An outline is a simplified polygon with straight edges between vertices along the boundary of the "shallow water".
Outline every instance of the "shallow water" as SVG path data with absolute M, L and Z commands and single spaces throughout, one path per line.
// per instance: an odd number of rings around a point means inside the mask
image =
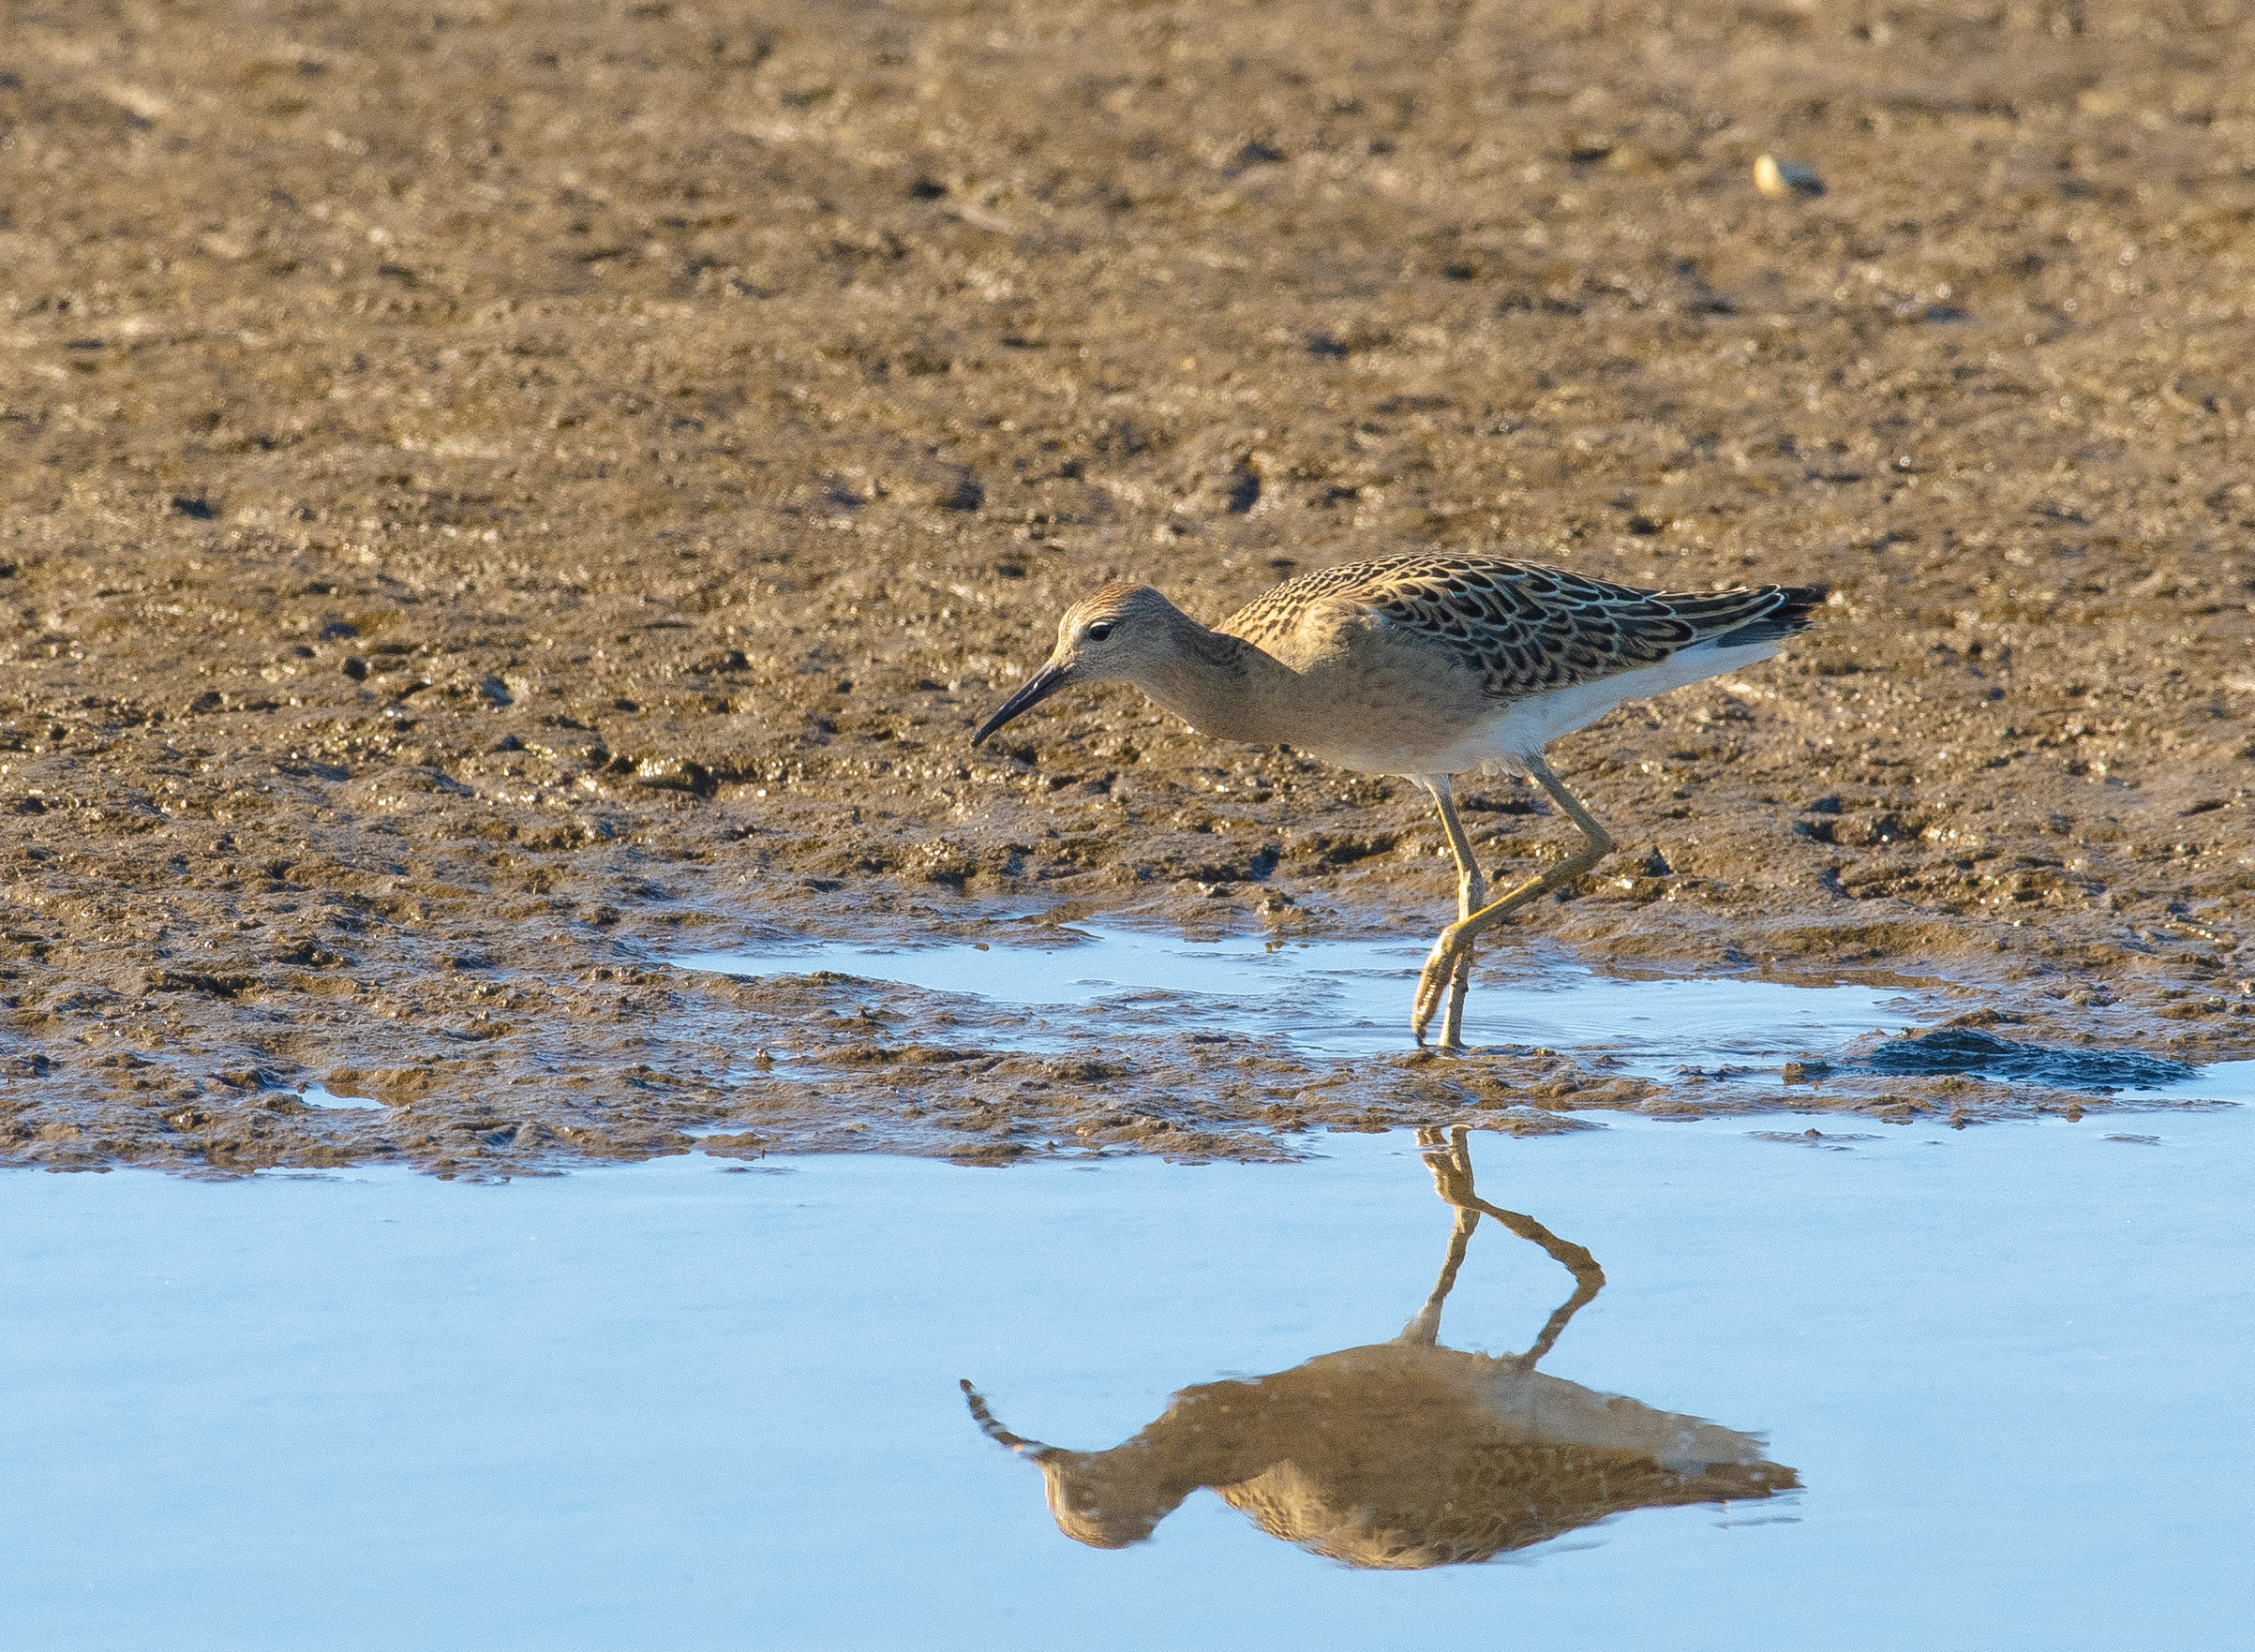
M 356 1110 L 379 1108 L 381 1104 L 367 1098 L 339 1095 L 329 1092 L 321 1083 L 307 1083 L 299 1094 L 298 1099 L 307 1106 L 322 1109 Z
M 1187 1386 L 1298 1371 L 1311 1358 L 1393 1339 L 1434 1289 L 1455 1217 L 1406 1135 L 1317 1137 L 1323 1157 L 1288 1168 L 1118 1159 L 988 1171 L 870 1155 L 724 1167 L 701 1156 L 490 1187 L 384 1172 L 200 1183 L 137 1173 L 0 1179 L 0 1248 L 16 1262 L 0 1310 L 0 1398 L 20 1425 L 0 1436 L 0 1641 L 68 1647 L 956 1647 L 1423 1645 L 1474 1637 L 1556 1647 L 2099 1648 L 2222 1645 L 2239 1631 L 2255 1411 L 2243 1374 L 2255 1348 L 2253 1112 L 2229 1108 L 2141 1115 L 2134 1137 L 2098 1123 L 1844 1131 L 1837 1117 L 1663 1123 L 1614 1116 L 1604 1130 L 1470 1142 L 1478 1195 L 1589 1249 L 1606 1278 L 1540 1365 L 1559 1382 L 1747 1436 L 1803 1486 L 1785 1496 L 1629 1511 L 1481 1564 L 1376 1572 L 1317 1557 L 1198 1489 L 1142 1542 L 1105 1551 L 1069 1540 L 1046 1511 L 1037 1467 L 980 1436 L 956 1383 L 974 1378 L 1008 1428 L 1090 1451 L 1128 1440 Z M 1544 1251 L 1482 1218 L 1440 1318 L 1440 1345 L 1509 1355 L 1531 1345 L 1576 1284 Z
M 1054 1043 L 1072 1037 L 1202 1029 L 1281 1039 L 1314 1055 L 1397 1054 L 1410 1048 L 1409 1007 L 1429 942 L 1275 942 L 1253 937 L 1201 942 L 1139 931 L 1078 929 L 1051 931 L 1054 941 L 864 946 L 835 942 L 683 955 L 670 960 L 678 967 L 749 975 L 829 971 L 973 997 L 982 1033 L 999 1042 Z M 1739 978 L 1631 980 L 1559 965 L 1534 973 L 1485 969 L 1467 1003 L 1464 1033 L 1469 1043 L 1553 1047 L 1617 1055 L 1627 1071 L 1668 1072 L 1686 1063 L 1755 1061 L 1828 1048 L 1875 1031 L 1900 1031 L 1932 1011 L 1895 990 L 1848 985 L 1811 988 Z
M 1121 1041 L 1189 1032 L 1273 1037 L 1314 1056 L 1397 1055 L 1411 1048 L 1406 1019 L 1426 944 L 1392 942 L 1191 941 L 1142 931 L 1069 929 L 1050 931 L 1053 941 L 862 945 L 836 941 L 678 955 L 674 966 L 749 976 L 830 972 L 956 995 L 962 1005 L 953 1020 L 993 1047 L 1050 1048 L 1076 1040 Z M 2198 1068 L 2129 1051 L 2068 1049 L 2019 1044 L 1964 1028 L 1916 1034 L 1956 1007 L 1910 992 L 1861 985 L 1797 986 L 1743 977 L 1628 979 L 1569 965 L 1530 970 L 1516 959 L 1483 969 L 1466 1004 L 1465 1036 L 1470 1045 L 1550 1048 L 1605 1058 L 1610 1068 L 1632 1076 L 1663 1079 L 1689 1068 L 1776 1079 L 1788 1059 L 1904 1077 L 1958 1074 L 2092 1092 L 2129 1090 L 2185 1097 L 2255 1098 L 2255 1062 Z

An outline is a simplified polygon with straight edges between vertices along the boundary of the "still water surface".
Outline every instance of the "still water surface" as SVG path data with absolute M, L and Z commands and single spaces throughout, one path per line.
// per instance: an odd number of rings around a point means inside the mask
M 996 1049 L 1101 1044 L 1113 1049 L 1187 1033 L 1272 1037 L 1319 1058 L 1395 1057 L 1411 1048 L 1405 1020 L 1426 949 L 1424 943 L 1301 941 L 1243 936 L 1199 943 L 1163 934 L 1087 927 L 1053 930 L 983 945 L 948 939 L 922 945 L 785 941 L 675 957 L 674 966 L 752 977 L 824 971 L 947 993 L 953 1002 L 924 1025 Z M 1472 1047 L 1549 1047 L 1601 1060 L 1609 1070 L 1661 1080 L 1693 1070 L 1782 1081 L 1786 1062 L 1925 1077 L 1962 1074 L 1999 1081 L 2025 1080 L 2070 1092 L 2255 1100 L 2255 1061 L 2201 1068 L 2133 1049 L 2023 1043 L 1944 1023 L 1966 1005 L 1945 997 L 1855 983 L 1792 985 L 1730 973 L 1701 978 L 1624 978 L 1569 964 L 1531 965 L 1522 954 L 1484 971 L 1466 1008 L 1465 1035 Z
M 1294 1166 L 1038 1163 L 998 1171 L 865 1155 L 730 1166 L 700 1157 L 483 1187 L 381 1171 L 197 1183 L 143 1174 L 0 1177 L 0 1643 L 29 1647 L 1295 1647 L 1501 1643 L 1544 1647 L 2116 1648 L 2244 1645 L 2255 1349 L 2255 1112 L 2224 1107 L 1952 1131 L 1792 1118 L 1665 1124 L 1614 1114 L 1602 1131 L 1469 1141 L 1461 1166 L 1404 1134 L 1318 1138 L 1323 1157 Z M 1435 1560 L 1401 1539 L 1420 1520 L 1486 1563 L 1372 1570 L 1271 1534 L 1262 1522 L 1352 1559 Z M 1073 1528 L 1125 1547 L 1074 1541 L 1046 1507 L 1039 1437 Z M 1018 1452 L 981 1433 L 958 1379 L 972 1379 Z M 1433 1299 L 1457 1237 L 1464 1250 L 1444 1302 Z M 1070 1488 L 1095 1484 L 1094 1526 Z
M 990 1043 L 1038 1045 L 1079 1037 L 1126 1038 L 1199 1029 L 1278 1037 L 1319 1056 L 1396 1055 L 1412 1048 L 1407 1025 L 1413 989 L 1430 942 L 1271 941 L 1257 937 L 1196 942 L 1153 932 L 1093 928 L 1044 931 L 1044 940 L 871 946 L 844 942 L 773 945 L 677 956 L 677 966 L 754 976 L 829 971 L 960 995 L 979 1006 L 965 1013 Z M 1805 987 L 1741 978 L 1631 980 L 1567 964 L 1531 970 L 1516 958 L 1510 970 L 1485 970 L 1467 1005 L 1465 1033 L 1469 1043 L 1537 1045 L 1619 1055 L 1626 1072 L 1672 1066 L 1687 1060 L 1756 1060 L 1828 1048 L 1874 1031 L 1898 1032 L 1937 1012 L 1897 990 L 1856 985 Z

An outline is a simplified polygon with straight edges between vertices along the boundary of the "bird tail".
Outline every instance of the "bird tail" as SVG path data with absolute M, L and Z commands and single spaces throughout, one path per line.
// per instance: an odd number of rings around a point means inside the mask
M 1830 589 L 1826 585 L 1800 587 L 1768 587 L 1758 593 L 1775 599 L 1772 606 L 1714 639 L 1718 650 L 1779 641 L 1809 629 L 1814 610 L 1826 603 Z

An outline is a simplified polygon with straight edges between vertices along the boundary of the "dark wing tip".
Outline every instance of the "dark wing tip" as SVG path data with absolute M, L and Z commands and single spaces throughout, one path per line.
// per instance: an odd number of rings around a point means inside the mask
M 1828 584 L 1779 588 L 1784 600 L 1769 618 L 1773 621 L 1788 624 L 1797 632 L 1805 629 L 1812 622 L 1814 611 L 1827 603 L 1832 589 Z
M 1827 603 L 1831 588 L 1826 585 L 1771 588 L 1781 601 L 1764 616 L 1736 628 L 1716 639 L 1717 647 L 1726 648 L 1778 641 L 1806 631 L 1812 623 L 1814 610 Z

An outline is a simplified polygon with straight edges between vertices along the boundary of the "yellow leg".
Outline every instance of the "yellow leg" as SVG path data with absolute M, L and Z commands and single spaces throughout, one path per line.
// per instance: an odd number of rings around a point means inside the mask
M 1433 795 L 1458 871 L 1459 921 L 1471 916 L 1486 901 L 1486 885 L 1453 802 L 1453 788 L 1447 776 L 1424 777 L 1423 782 Z M 1463 1008 L 1471 979 L 1474 950 L 1469 944 L 1462 951 L 1451 979 L 1448 1002 L 1439 1048 L 1444 1051 L 1462 1050 L 1461 1024 Z
M 1444 990 L 1453 990 L 1457 970 L 1469 967 L 1472 945 L 1481 930 L 1511 912 L 1582 876 L 1615 847 L 1613 841 L 1538 757 L 1529 760 L 1527 769 L 1585 834 L 1586 848 L 1550 871 L 1524 884 L 1495 901 L 1466 915 L 1441 931 L 1424 967 L 1413 1005 L 1411 1033 L 1422 1047 L 1426 1029 L 1441 1005 Z

